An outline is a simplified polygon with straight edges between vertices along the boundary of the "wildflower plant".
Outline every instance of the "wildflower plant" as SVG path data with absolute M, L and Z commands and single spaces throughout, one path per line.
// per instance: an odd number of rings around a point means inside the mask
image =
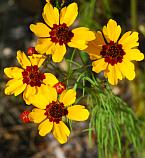
M 34 123 L 38 124 L 39 135 L 45 136 L 52 131 L 53 136 L 62 144 L 71 141 L 69 138 L 73 123 L 72 121 L 89 121 L 88 128 L 83 131 L 88 131 L 90 146 L 92 141 L 96 142 L 96 146 L 99 158 L 110 157 L 115 153 L 120 157 L 121 157 L 123 149 L 123 145 L 122 141 L 125 137 L 127 145 L 132 145 L 136 152 L 139 152 L 141 148 L 140 137 L 138 137 L 140 130 L 140 126 L 138 123 L 138 119 L 132 109 L 122 100 L 112 92 L 112 88 L 110 85 L 117 85 L 119 80 L 123 80 L 125 77 L 130 80 L 135 79 L 135 69 L 132 60 L 140 61 L 144 59 L 144 56 L 137 47 L 139 45 L 137 32 L 127 31 L 120 39 L 121 28 L 116 21 L 110 19 L 105 27 L 103 27 L 103 31 L 99 30 L 96 32 L 85 27 L 80 27 L 73 29 L 70 27 L 74 22 L 78 14 L 78 7 L 77 3 L 72 3 L 67 6 L 64 6 L 64 0 L 59 6 L 57 2 L 55 7 L 47 0 L 42 13 L 45 23 L 40 22 L 30 25 L 30 29 L 38 38 L 35 47 L 30 47 L 27 52 L 27 57 L 24 52 L 18 51 L 17 54 L 17 59 L 22 68 L 15 67 L 5 68 L 4 72 L 8 78 L 10 78 L 6 85 L 5 92 L 6 95 L 10 95 L 14 94 L 16 96 L 23 92 L 23 98 L 25 102 L 31 110 L 25 110 L 20 116 L 21 120 L 26 123 Z M 63 70 L 55 63 L 62 62 L 66 64 L 67 69 Z M 99 73 L 103 71 L 103 77 Z M 95 134 L 95 139 L 91 136 Z M 67 48 L 65 47 L 71 47 L 71 49 Z M 55 75 L 59 76 L 57 79 Z M 82 106 L 82 100 L 84 101 Z

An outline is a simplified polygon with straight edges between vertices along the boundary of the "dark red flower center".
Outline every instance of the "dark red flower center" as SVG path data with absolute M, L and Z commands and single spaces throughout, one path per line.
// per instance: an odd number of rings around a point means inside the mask
M 38 66 L 36 65 L 32 66 L 27 66 L 25 70 L 22 72 L 23 78 L 23 83 L 27 83 L 25 84 L 29 85 L 33 87 L 36 86 L 40 87 L 42 83 L 43 79 L 45 79 L 45 77 L 44 73 L 40 72 Z
M 46 110 L 45 114 L 49 120 L 50 122 L 54 122 L 59 123 L 59 121 L 61 121 L 63 116 L 66 116 L 68 113 L 67 109 L 64 107 L 64 104 L 57 101 L 55 102 L 54 100 L 53 102 L 46 106 Z
M 59 43 L 61 45 L 66 44 L 71 41 L 71 40 L 74 35 L 70 29 L 69 31 L 69 27 L 64 23 L 62 24 L 58 24 L 60 25 L 54 24 L 53 25 L 53 26 L 49 34 L 50 34 L 51 41 L 55 43 Z
M 118 63 L 118 62 L 121 63 L 123 59 L 123 57 L 125 54 L 124 50 L 122 49 L 122 45 L 117 43 L 114 43 L 114 41 L 109 41 L 111 42 L 107 44 L 102 46 L 102 49 L 100 53 L 101 54 L 104 59 L 105 57 L 105 62 L 107 62 L 113 66 L 114 65 Z

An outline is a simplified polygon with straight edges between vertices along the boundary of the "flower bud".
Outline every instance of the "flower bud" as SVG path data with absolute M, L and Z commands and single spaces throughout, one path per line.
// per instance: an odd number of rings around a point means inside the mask
M 26 110 L 22 112 L 19 117 L 20 117 L 20 118 L 23 122 L 24 123 L 29 123 L 30 121 L 30 120 L 28 116 L 30 112 L 31 111 Z
M 63 82 L 59 82 L 55 84 L 54 87 L 59 95 L 60 94 L 66 89 L 66 88 L 65 84 Z
M 32 56 L 34 54 L 38 54 L 38 53 L 35 49 L 35 47 L 29 47 L 27 52 L 28 56 Z

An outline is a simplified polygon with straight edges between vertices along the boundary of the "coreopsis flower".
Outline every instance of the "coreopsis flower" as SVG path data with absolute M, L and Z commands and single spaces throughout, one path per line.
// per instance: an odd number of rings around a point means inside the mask
M 80 27 L 75 29 L 71 29 L 70 26 L 72 25 L 76 18 L 78 14 L 78 7 L 76 3 L 71 4 L 67 7 L 62 8 L 60 13 L 58 9 L 54 7 L 48 2 L 44 7 L 43 13 L 43 17 L 46 24 L 39 22 L 35 24 L 31 24 L 30 26 L 30 30 L 37 36 L 38 36 L 38 40 L 36 45 L 35 47 L 37 51 L 41 54 L 52 54 L 52 58 L 54 62 L 61 62 L 66 52 L 66 46 L 77 48 L 81 50 L 83 50 L 87 48 L 87 42 L 95 39 L 95 37 L 94 33 L 87 28 L 85 27 Z
M 7 83 L 6 85 L 5 92 L 6 95 L 10 95 L 14 94 L 16 96 L 23 92 L 23 97 L 26 103 L 29 104 L 30 104 L 29 100 L 27 99 L 30 97 L 32 98 L 33 95 L 37 95 L 38 92 L 43 93 L 44 89 L 44 87 L 48 87 L 46 88 L 52 87 L 58 83 L 59 82 L 55 76 L 53 74 L 49 73 L 43 73 L 40 69 L 40 67 L 43 63 L 46 57 L 44 55 L 38 54 L 32 54 L 32 55 L 27 57 L 24 52 L 18 51 L 17 54 L 17 59 L 22 68 L 14 67 L 5 68 L 4 71 L 4 72 L 10 79 Z
M 91 59 L 95 61 L 92 62 L 93 69 L 91 69 L 97 73 L 104 71 L 105 78 L 106 77 L 107 77 L 110 84 L 115 85 L 118 83 L 118 79 L 121 80 L 125 77 L 129 80 L 133 80 L 135 77 L 135 70 L 134 65 L 131 61 L 133 60 L 140 61 L 144 59 L 144 57 L 143 53 L 141 53 L 137 47 L 138 45 L 139 47 L 138 36 L 138 32 L 134 32 L 130 31 L 127 32 L 119 39 L 121 32 L 121 28 L 119 24 L 118 26 L 115 20 L 110 19 L 107 25 L 103 27 L 103 32 L 99 32 L 101 31 L 96 32 L 96 39 L 90 42 L 89 41 L 88 47 L 86 50 L 90 56 Z
M 38 127 L 39 133 L 41 136 L 45 136 L 46 135 L 52 131 L 53 134 L 56 139 L 62 144 L 67 142 L 67 139 L 70 134 L 70 131 L 63 121 L 65 117 L 66 117 L 71 120 L 79 121 L 83 121 L 88 119 L 89 115 L 89 112 L 84 106 L 80 105 L 76 105 L 70 106 L 75 102 L 76 98 L 76 91 L 72 89 L 66 90 L 61 93 L 59 97 L 55 89 L 53 88 L 49 89 L 46 89 L 45 93 L 44 94 L 41 98 L 35 100 L 35 99 L 32 100 L 32 104 L 39 108 L 34 108 L 30 114 L 29 115 L 29 119 L 35 123 L 38 123 L 39 125 Z

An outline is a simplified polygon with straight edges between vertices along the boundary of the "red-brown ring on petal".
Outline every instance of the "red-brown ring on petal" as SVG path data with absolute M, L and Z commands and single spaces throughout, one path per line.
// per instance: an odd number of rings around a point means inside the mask
M 52 101 L 52 104 L 51 102 L 48 106 L 47 104 L 45 111 L 46 110 L 44 114 L 46 115 L 50 122 L 60 123 L 58 122 L 61 121 L 63 116 L 66 116 L 68 114 L 68 110 L 64 107 L 64 104 L 57 101 L 55 102 L 56 101 Z
M 123 56 L 126 54 L 123 49 L 121 44 L 115 43 L 113 42 L 115 41 L 111 41 L 105 45 L 102 46 L 102 49 L 100 53 L 104 59 L 105 62 L 107 62 L 113 66 L 119 62 L 120 64 L 123 60 Z
M 36 86 L 40 87 L 42 83 L 43 79 L 45 79 L 45 77 L 44 73 L 42 73 L 39 69 L 37 65 L 33 65 L 35 66 L 27 66 L 26 68 L 22 73 L 23 79 L 23 83 L 27 83 L 26 84 L 31 86 L 32 87 Z
M 30 121 L 29 117 L 28 116 L 30 112 L 31 111 L 26 110 L 22 112 L 19 117 L 20 117 L 21 120 L 25 123 L 29 123 Z
M 65 23 L 61 24 L 58 24 L 60 25 L 54 24 L 53 23 L 53 27 L 52 27 L 50 32 L 49 32 L 52 43 L 53 41 L 56 45 L 56 43 L 59 43 L 59 45 L 67 44 L 67 43 L 71 41 L 71 40 L 74 35 L 74 34 Z
M 66 86 L 63 82 L 59 82 L 55 84 L 54 87 L 59 95 L 60 94 L 66 89 Z

